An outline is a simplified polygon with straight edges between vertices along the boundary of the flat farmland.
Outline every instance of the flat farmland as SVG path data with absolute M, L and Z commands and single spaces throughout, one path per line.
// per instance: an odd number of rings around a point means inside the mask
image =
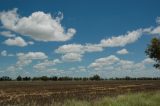
M 44 105 L 45 103 L 58 102 L 62 102 L 68 99 L 72 99 L 89 101 L 93 101 L 103 97 L 109 96 L 112 97 L 122 94 L 132 93 L 137 92 L 144 92 L 159 91 L 160 89 L 160 81 L 158 80 L 137 80 L 139 81 L 131 80 L 133 81 L 119 80 L 120 81 L 112 80 L 114 81 L 108 80 L 110 81 L 8 81 L 0 82 L 0 106 L 1 106 L 9 104 L 14 104 L 22 102 L 27 103 L 32 101 L 36 101 L 39 105 Z

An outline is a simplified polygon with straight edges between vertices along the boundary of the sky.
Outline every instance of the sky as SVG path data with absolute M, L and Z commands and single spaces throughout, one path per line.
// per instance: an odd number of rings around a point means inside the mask
M 14 78 L 19 75 L 24 76 L 60 76 L 83 77 L 88 77 L 97 74 L 104 78 L 119 77 L 123 77 L 127 76 L 134 77 L 160 77 L 160 71 L 152 67 L 155 61 L 147 57 L 145 53 L 145 50 L 153 37 L 160 37 L 160 0 L 123 0 L 119 1 L 115 0 L 33 0 L 0 0 L 0 76 L 9 76 Z

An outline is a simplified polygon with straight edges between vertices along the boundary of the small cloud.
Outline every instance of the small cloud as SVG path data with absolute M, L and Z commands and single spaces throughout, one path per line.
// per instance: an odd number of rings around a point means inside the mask
M 45 53 L 41 52 L 29 52 L 27 53 L 17 53 L 16 55 L 18 59 L 18 60 L 15 65 L 13 65 L 7 68 L 8 71 L 12 71 L 21 70 L 26 66 L 31 64 L 33 60 L 43 60 L 48 58 L 48 57 Z
M 103 47 L 122 47 L 128 44 L 133 43 L 139 39 L 142 35 L 143 34 L 143 30 L 141 29 L 136 30 L 131 32 L 126 33 L 128 34 L 117 36 L 118 37 L 114 37 L 107 39 L 102 39 L 100 45 Z
M 14 54 L 10 54 L 5 50 L 4 50 L 0 53 L 2 57 L 3 56 L 14 56 Z
M 160 17 L 157 17 L 156 22 L 158 24 L 160 24 Z
M 21 37 L 16 37 L 14 38 L 10 38 L 4 41 L 4 45 L 5 44 L 9 46 L 15 46 L 24 47 L 28 45 L 28 44 L 33 45 L 35 43 L 31 41 L 27 42 Z
M 82 59 L 81 60 L 82 56 L 83 55 L 76 53 L 68 53 L 66 54 L 61 57 L 63 61 L 72 62 L 77 61 L 81 61 Z
M 8 56 L 14 56 L 14 54 L 8 54 Z
M 44 53 L 42 52 L 29 52 L 27 53 L 18 53 L 17 55 L 20 60 L 30 60 L 28 59 L 32 60 L 41 59 L 45 59 L 49 57 Z
M 79 66 L 75 67 L 72 67 L 68 69 L 68 72 L 73 73 L 82 73 L 83 71 L 83 73 L 86 72 L 87 72 L 87 68 L 84 66 Z
M 124 55 L 130 53 L 126 50 L 128 49 L 123 49 L 118 51 L 117 50 L 117 54 Z
M 87 44 L 83 45 L 79 44 L 69 44 L 67 45 L 63 45 L 59 47 L 59 48 L 54 51 L 57 53 L 62 54 L 62 60 L 67 61 L 71 61 L 69 62 L 74 61 L 81 61 L 84 53 L 87 52 L 98 52 L 103 51 L 103 48 L 100 46 L 96 44 Z
M 4 50 L 1 52 L 1 56 L 7 56 L 7 52 L 8 51 Z
M 29 41 L 28 44 L 33 45 L 35 43 L 33 41 Z
M 145 64 L 154 64 L 156 62 L 154 60 L 150 58 L 147 58 L 143 60 L 142 63 Z
M 2 31 L 1 33 L 0 31 L 0 35 L 7 37 L 16 37 L 16 35 L 11 33 L 10 31 Z
M 14 37 L 16 38 L 10 38 L 4 41 L 4 45 L 5 44 L 9 46 L 16 46 L 23 47 L 29 45 L 27 43 L 23 38 L 19 37 Z
M 97 59 L 88 66 L 88 68 L 90 68 L 94 70 L 95 71 L 109 71 L 107 72 L 111 71 L 109 72 L 118 71 L 122 72 L 125 71 L 129 71 L 142 70 L 146 69 L 147 65 L 146 64 L 146 60 L 140 61 L 142 62 L 135 63 L 134 61 L 126 60 L 121 59 L 113 55 L 110 56 Z M 150 59 L 149 62 L 151 62 Z
M 55 60 L 44 60 L 44 61 L 37 64 L 32 67 L 34 68 L 41 71 L 41 70 L 44 71 L 42 70 L 47 70 L 47 67 L 50 67 L 60 63 L 62 62 L 58 59 L 53 59 Z
M 160 26 L 158 26 L 153 29 L 152 30 L 150 33 L 154 35 L 156 34 L 160 34 Z
M 104 67 L 109 66 L 114 64 L 120 60 L 119 58 L 113 55 L 110 55 L 110 56 L 96 59 L 96 60 L 89 65 L 89 68 L 92 68 L 96 70 L 102 70 Z
M 83 49 L 83 45 L 79 44 L 70 44 L 66 45 L 63 45 L 59 47 L 59 48 L 54 51 L 57 53 L 65 54 L 68 53 L 76 53 L 83 54 L 84 53 Z
M 51 68 L 53 69 L 47 69 L 46 72 L 51 75 L 64 75 L 66 73 L 64 72 L 66 71 L 55 68 Z

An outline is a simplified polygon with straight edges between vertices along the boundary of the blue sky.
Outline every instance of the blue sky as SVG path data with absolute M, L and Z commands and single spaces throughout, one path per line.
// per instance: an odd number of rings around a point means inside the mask
M 103 77 L 122 77 L 126 76 L 137 77 L 160 77 L 160 72 L 152 67 L 155 62 L 147 57 L 144 52 L 147 45 L 153 37 L 160 35 L 160 11 L 159 0 L 145 1 L 147 0 L 123 0 L 119 1 L 115 0 L 81 0 L 77 1 L 73 0 L 44 0 L 46 1 L 38 0 L 1 0 L 0 3 L 0 65 L 0 76 L 7 75 L 15 78 L 17 75 L 28 76 L 40 76 L 44 75 L 53 76 L 55 75 L 60 76 L 75 76 L 82 77 L 97 74 Z

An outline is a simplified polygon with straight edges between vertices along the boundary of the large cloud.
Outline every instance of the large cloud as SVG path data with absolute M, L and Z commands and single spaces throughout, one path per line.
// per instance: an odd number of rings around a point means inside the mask
M 77 31 L 73 28 L 70 28 L 65 31 L 61 24 L 61 20 L 63 19 L 63 14 L 60 14 L 60 16 L 55 17 L 48 13 L 45 13 L 41 11 L 35 12 L 30 15 L 31 16 L 25 17 L 20 17 L 20 16 L 17 12 L 18 9 L 12 9 L 14 10 L 0 12 L 0 19 L 2 23 L 3 27 L 5 27 L 5 28 L 16 32 L 21 34 L 22 35 L 28 36 L 35 40 L 42 41 L 64 41 L 68 40 L 72 38 L 76 32 Z

